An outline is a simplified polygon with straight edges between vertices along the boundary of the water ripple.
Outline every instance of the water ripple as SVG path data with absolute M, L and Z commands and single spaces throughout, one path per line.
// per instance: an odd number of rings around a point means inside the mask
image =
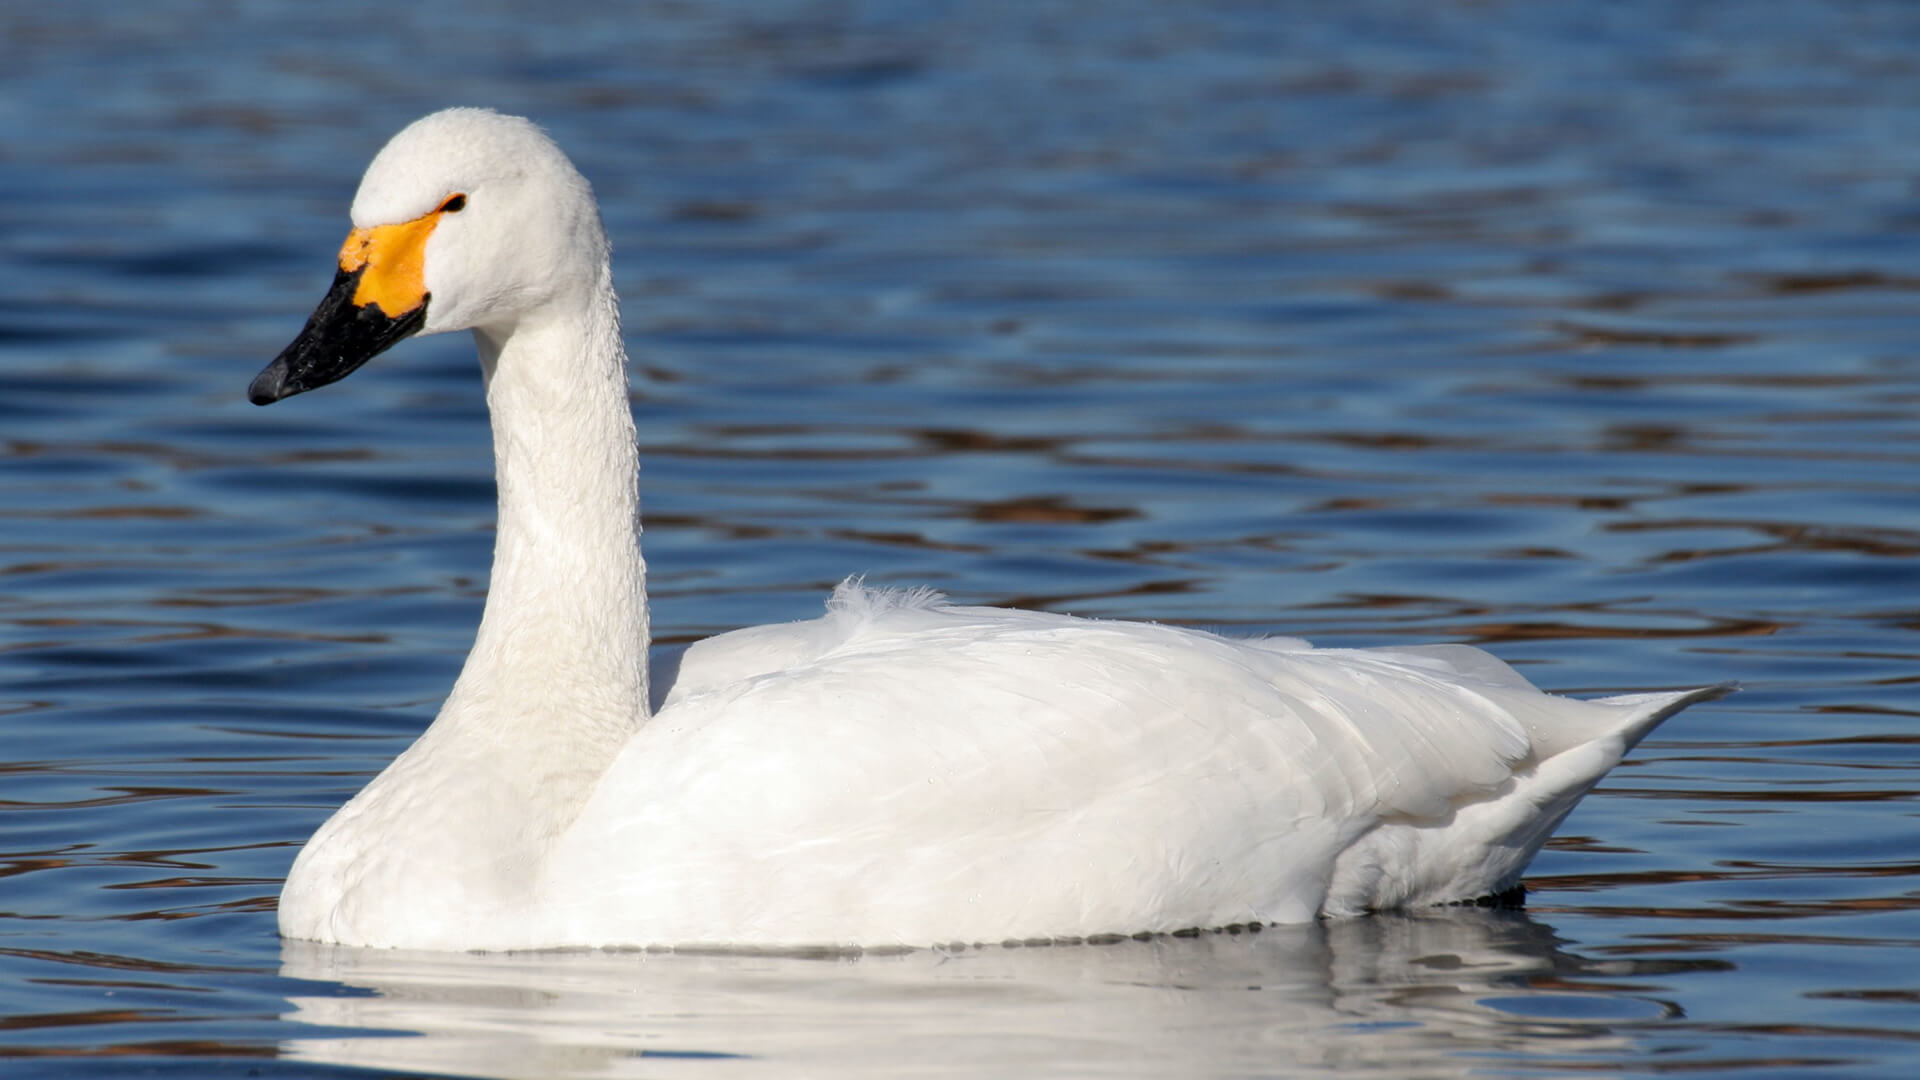
M 1437 5 L 1381 0 L 1310 10 L 1260 5 L 594 4 L 281 6 L 157 0 L 104 18 L 53 4 L 0 10 L 12 60 L 0 178 L 0 656 L 0 1057 L 48 1074 L 346 1075 L 362 1068 L 481 1075 L 1079 1072 L 1200 1075 L 1716 1072 L 1910 1077 L 1915 913 L 1920 447 L 1913 178 L 1920 170 L 1920 106 L 1910 5 Z M 1575 813 L 1533 867 L 1528 911 L 1440 911 L 1254 934 L 902 956 L 365 956 L 278 944 L 271 908 L 296 844 L 423 727 L 460 666 L 484 595 L 494 513 L 484 405 L 467 341 L 410 342 L 333 393 L 254 411 L 242 390 L 320 296 L 364 159 L 404 119 L 461 100 L 533 113 L 575 154 L 605 204 L 632 354 L 656 631 L 667 646 L 736 626 L 810 616 L 842 576 L 943 588 L 958 598 L 1347 643 L 1477 640 L 1553 689 L 1594 694 L 1738 679 L 1747 690 L 1663 727 Z

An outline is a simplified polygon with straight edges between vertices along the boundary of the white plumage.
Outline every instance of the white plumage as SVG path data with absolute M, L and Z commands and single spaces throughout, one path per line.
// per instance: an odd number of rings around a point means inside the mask
M 1579 702 L 1542 694 L 1493 657 L 1462 645 L 1383 650 L 1315 649 L 1295 639 L 1236 640 L 1179 628 L 948 604 L 935 594 L 840 586 L 820 620 L 739 630 L 694 645 L 649 685 L 644 567 L 637 544 L 633 433 L 606 245 L 589 187 L 548 139 L 527 121 L 464 108 L 430 115 L 397 135 L 371 165 L 353 207 L 379 271 L 383 235 L 424 237 L 420 332 L 474 329 L 493 420 L 501 508 L 493 578 L 476 644 L 438 719 L 419 740 L 320 829 L 295 862 L 281 900 L 281 931 L 292 938 L 439 950 L 671 944 L 866 946 L 1056 938 L 1310 919 L 1385 907 L 1467 900 L 1508 889 L 1569 808 L 1658 721 L 1722 688 Z M 310 377 L 286 369 L 299 342 L 254 384 L 263 403 L 341 376 L 367 357 L 331 357 L 346 370 Z

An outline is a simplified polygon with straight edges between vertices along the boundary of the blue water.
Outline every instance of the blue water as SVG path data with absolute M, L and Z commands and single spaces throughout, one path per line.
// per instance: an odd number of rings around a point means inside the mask
M 1912 1077 L 1920 1052 L 1920 8 L 1909 4 L 1028 3 L 157 3 L 0 6 L 0 838 L 0 1053 L 7 1075 L 527 1076 L 1700 1074 Z M 1476 641 L 1560 692 L 1619 692 L 1739 679 L 1745 692 L 1675 719 L 1585 802 L 1533 866 L 1525 911 L 1467 909 L 1124 945 L 829 958 L 660 954 L 423 957 L 281 945 L 271 912 L 296 845 L 429 721 L 466 650 L 484 592 L 493 518 L 488 433 L 468 341 L 409 342 L 339 386 L 261 411 L 243 393 L 325 289 L 357 176 L 385 137 L 421 112 L 464 102 L 537 117 L 595 182 L 614 241 L 633 370 L 657 630 L 667 642 L 812 613 L 839 577 L 936 585 L 960 599 L 1356 643 Z

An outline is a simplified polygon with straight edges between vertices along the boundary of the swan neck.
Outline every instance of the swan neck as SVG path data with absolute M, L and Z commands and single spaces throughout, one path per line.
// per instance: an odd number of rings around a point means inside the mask
M 598 742 L 616 750 L 646 716 L 648 629 L 644 563 L 640 553 L 635 432 L 628 400 L 625 356 L 610 275 L 606 274 L 579 304 L 553 304 L 507 328 L 475 329 L 493 432 L 499 512 L 492 577 L 478 635 L 454 698 L 480 702 L 517 723 L 537 723 L 583 748 Z

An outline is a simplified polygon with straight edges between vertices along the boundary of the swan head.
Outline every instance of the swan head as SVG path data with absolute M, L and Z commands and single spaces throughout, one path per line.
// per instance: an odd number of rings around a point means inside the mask
M 407 336 L 477 328 L 504 337 L 521 320 L 569 297 L 587 296 L 607 271 L 607 245 L 589 185 L 550 138 L 528 120 L 481 109 L 455 107 L 420 118 L 393 137 L 369 165 L 351 206 L 352 229 L 340 252 L 335 281 L 299 335 L 249 386 L 249 400 L 262 405 L 339 380 Z

